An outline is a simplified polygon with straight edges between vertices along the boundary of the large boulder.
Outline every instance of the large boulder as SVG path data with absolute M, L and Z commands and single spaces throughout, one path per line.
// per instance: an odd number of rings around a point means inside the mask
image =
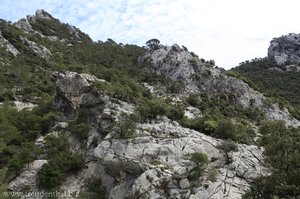
M 103 103 L 103 100 L 99 96 L 95 96 L 91 91 L 92 87 L 92 82 L 96 81 L 100 81 L 94 76 L 86 74 L 80 74 L 73 72 L 68 71 L 64 73 L 56 73 L 58 72 L 53 73 L 53 80 L 56 84 L 56 92 L 54 102 L 54 108 L 64 111 L 63 112 L 77 109 L 80 107 L 92 107 Z

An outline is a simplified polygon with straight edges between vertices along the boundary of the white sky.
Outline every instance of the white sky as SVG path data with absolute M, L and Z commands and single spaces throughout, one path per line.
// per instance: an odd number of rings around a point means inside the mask
M 217 65 L 228 69 L 232 67 L 237 66 L 240 62 L 258 57 L 266 57 L 270 39 L 289 33 L 300 33 L 300 0 L 294 0 L 175 0 L 63 0 L 0 0 L 1 5 L 0 10 L 0 18 L 13 21 L 13 22 L 29 14 L 34 14 L 37 9 L 43 9 L 62 21 L 74 25 L 91 36 L 94 41 L 100 40 L 105 41 L 108 37 L 119 43 L 127 43 L 136 44 L 142 46 L 149 39 L 156 38 L 160 40 L 162 44 L 172 45 L 174 43 L 186 46 L 189 50 L 194 52 L 204 59 L 214 59 Z

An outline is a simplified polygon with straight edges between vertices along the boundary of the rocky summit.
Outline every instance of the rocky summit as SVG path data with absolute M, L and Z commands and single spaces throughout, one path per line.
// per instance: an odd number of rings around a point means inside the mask
M 282 36 L 278 38 L 274 38 L 270 43 L 270 46 L 268 50 L 268 58 L 269 58 L 274 61 L 280 66 L 284 65 L 295 64 L 299 64 L 300 60 L 300 34 L 298 34 L 290 33 L 290 34 Z
M 94 42 L 84 33 L 74 26 L 63 23 L 44 10 L 38 10 L 34 16 L 28 16 L 13 24 L 0 20 L 0 80 L 2 84 L 0 92 L 0 166 L 0 196 L 9 196 L 17 192 L 21 198 L 49 198 L 50 194 L 56 193 L 55 198 L 140 199 L 159 199 L 163 198 L 180 199 L 201 199 L 282 198 L 295 198 L 299 193 L 299 146 L 300 124 L 295 107 L 272 96 L 238 74 L 216 67 L 214 60 L 205 60 L 183 46 L 175 44 L 171 46 L 162 45 L 158 39 L 149 39 L 144 47 L 127 44 L 118 44 L 112 40 Z M 297 64 L 296 56 L 292 55 L 286 45 L 296 49 L 296 35 L 288 35 L 289 39 L 274 39 L 269 50 L 269 58 L 280 64 L 286 64 L 287 60 Z

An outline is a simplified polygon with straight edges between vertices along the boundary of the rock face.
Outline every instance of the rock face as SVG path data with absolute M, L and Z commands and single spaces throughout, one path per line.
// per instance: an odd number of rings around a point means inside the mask
M 4 47 L 8 52 L 10 52 L 15 56 L 16 56 L 21 53 L 11 44 L 10 43 L 7 39 L 3 37 L 1 30 L 0 32 L 0 47 Z
M 101 161 L 109 175 L 118 178 L 119 185 L 115 186 L 110 192 L 111 198 L 118 198 L 115 196 L 136 196 L 139 198 L 208 198 L 241 198 L 241 194 L 247 190 L 251 181 L 259 176 L 268 174 L 267 170 L 262 166 L 263 158 L 262 153 L 263 151 L 255 146 L 239 145 L 239 151 L 229 154 L 232 158 L 233 162 L 227 165 L 223 153 L 217 147 L 222 141 L 205 135 L 193 130 L 187 129 L 182 127 L 175 122 L 163 118 L 159 123 L 152 123 L 140 124 L 137 133 L 137 137 L 133 139 L 104 139 L 94 151 L 96 157 Z M 206 154 L 210 162 L 207 169 L 201 179 L 202 182 L 189 180 L 188 179 L 189 174 L 195 169 L 195 165 L 191 160 L 191 154 L 196 153 Z M 128 186 L 130 191 L 121 189 Z M 202 186 L 207 183 L 208 189 Z M 213 180 L 210 175 L 215 175 Z M 214 170 L 214 174 L 210 172 Z
M 29 164 L 29 165 L 17 178 L 8 184 L 8 188 L 9 190 L 18 191 L 23 191 L 28 188 L 30 188 L 33 190 L 37 189 L 37 175 L 38 171 L 42 168 L 42 166 L 48 162 L 47 160 L 36 160 Z
M 55 109 L 63 110 L 70 109 L 75 110 L 81 106 L 93 106 L 101 103 L 101 99 L 97 98 L 89 92 L 91 91 L 90 89 L 91 85 L 90 82 L 95 81 L 100 81 L 96 77 L 86 74 L 78 74 L 74 72 L 68 72 L 68 70 L 65 74 L 61 73 L 54 73 L 53 76 L 57 86 L 57 90 L 55 99 L 54 104 Z
M 28 46 L 34 53 L 43 58 L 48 58 L 52 55 L 50 51 L 50 50 L 43 46 L 39 45 L 36 43 L 27 39 L 26 37 L 20 37 L 24 44 Z
M 262 104 L 263 96 L 248 86 L 247 84 L 240 80 L 232 77 L 226 76 L 220 69 L 214 68 L 206 68 L 199 58 L 189 52 L 185 48 L 181 48 L 176 44 L 170 47 L 161 45 L 154 49 L 148 50 L 144 56 L 144 60 L 150 60 L 154 68 L 158 73 L 166 75 L 176 82 L 181 82 L 184 87 L 184 91 L 186 94 L 193 93 L 211 95 L 222 97 L 231 98 L 244 107 L 248 107 L 250 103 L 250 99 L 255 99 L 255 103 L 258 107 Z
M 183 87 L 183 94 L 186 95 L 192 93 L 200 95 L 207 95 L 226 99 L 245 108 L 250 107 L 257 108 L 265 113 L 268 119 L 283 120 L 289 125 L 300 126 L 300 122 L 292 117 L 289 113 L 287 109 L 281 110 L 277 103 L 270 106 L 266 104 L 266 97 L 258 91 L 256 91 L 247 84 L 241 80 L 227 75 L 220 69 L 216 68 L 209 68 L 204 65 L 198 57 L 189 52 L 185 48 L 181 48 L 176 44 L 171 47 L 160 45 L 148 50 L 142 58 L 143 61 L 150 61 L 154 70 L 158 73 L 168 76 L 175 82 L 179 82 Z
M 17 21 L 14 25 L 26 33 L 31 34 L 37 34 L 41 36 L 43 38 L 47 38 L 51 40 L 52 41 L 56 41 L 65 42 L 70 40 L 80 42 L 82 37 L 88 37 L 88 36 L 84 34 L 77 28 L 71 25 L 62 23 L 57 19 L 55 19 L 52 15 L 41 9 L 36 11 L 35 15 L 29 15 Z M 60 24 L 61 28 L 65 28 L 70 34 L 69 38 L 65 36 L 63 37 L 56 32 L 54 31 L 50 28 L 50 29 L 48 33 L 44 35 L 42 31 L 40 29 L 39 31 L 39 26 L 38 21 L 42 20 L 53 20 L 51 21 L 57 24 Z M 49 32 L 53 33 L 53 35 L 49 34 Z
M 268 58 L 276 62 L 279 66 L 291 64 L 299 64 L 300 62 L 300 34 L 298 34 L 290 33 L 290 34 L 276 38 L 275 38 L 270 42 L 270 46 L 268 50 Z

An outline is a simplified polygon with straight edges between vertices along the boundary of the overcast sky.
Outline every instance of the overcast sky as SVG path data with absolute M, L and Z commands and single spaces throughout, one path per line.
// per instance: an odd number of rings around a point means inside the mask
M 174 43 L 186 46 L 189 50 L 194 52 L 204 59 L 211 59 L 215 60 L 217 65 L 227 69 L 235 66 L 243 61 L 258 57 L 266 57 L 270 39 L 289 33 L 300 33 L 300 0 L 63 0 L 0 0 L 1 5 L 0 10 L 0 18 L 14 22 L 28 14 L 33 15 L 37 9 L 43 9 L 62 21 L 76 26 L 89 35 L 95 41 L 100 40 L 105 41 L 108 37 L 119 43 L 129 43 L 143 46 L 147 40 L 154 38 L 158 38 L 162 44 L 172 45 Z

